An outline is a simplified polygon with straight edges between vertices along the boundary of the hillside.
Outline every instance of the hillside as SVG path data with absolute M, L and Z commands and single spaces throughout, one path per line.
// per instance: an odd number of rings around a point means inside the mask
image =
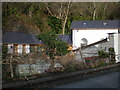
M 2 8 L 3 22 L 2 20 L 3 26 L 3 30 L 6 31 L 15 31 L 29 33 L 36 34 L 52 31 L 57 34 L 62 34 L 66 33 L 69 34 L 70 32 L 70 25 L 72 21 L 77 20 L 113 20 L 120 19 L 120 11 L 119 13 L 120 6 L 118 2 L 105 2 L 107 3 L 101 2 L 94 2 L 88 3 L 79 2 L 81 3 L 75 2 L 77 3 L 73 2 L 60 2 L 62 3 L 54 2 L 55 3 L 47 2 L 39 2 L 41 3 L 33 2 L 5 2 L 2 4 Z

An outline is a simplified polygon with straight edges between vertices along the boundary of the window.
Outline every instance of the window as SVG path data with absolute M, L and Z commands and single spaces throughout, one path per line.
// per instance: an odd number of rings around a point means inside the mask
M 18 48 L 18 52 L 19 54 L 23 52 L 22 51 L 23 47 L 21 43 L 21 46 L 19 43 Z
M 30 53 L 30 45 L 26 45 L 26 53 Z
M 87 25 L 87 23 L 85 22 L 83 22 L 83 25 Z
M 13 51 L 13 44 L 8 44 L 8 53 L 12 53 Z
M 109 23 L 104 22 L 103 24 L 104 26 L 108 24 Z

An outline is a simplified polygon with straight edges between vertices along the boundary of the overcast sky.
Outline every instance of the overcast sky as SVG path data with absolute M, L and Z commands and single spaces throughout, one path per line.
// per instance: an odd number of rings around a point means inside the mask
M 81 33 L 80 37 L 82 38 L 86 38 L 88 40 L 88 44 L 90 44 L 98 41 L 102 39 L 103 38 L 109 37 L 108 36 L 107 32 L 108 33 L 113 33 L 114 32 L 118 33 L 118 30 L 80 30 L 80 35 Z

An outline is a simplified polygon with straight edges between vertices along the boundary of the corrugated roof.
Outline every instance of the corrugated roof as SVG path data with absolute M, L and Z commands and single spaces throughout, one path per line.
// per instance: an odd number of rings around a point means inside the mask
M 101 29 L 114 28 L 120 28 L 120 20 L 86 20 L 82 21 L 72 21 L 72 23 L 70 29 L 85 29 L 96 28 Z
M 37 39 L 35 35 L 28 34 L 24 33 L 16 32 L 4 32 L 2 36 L 2 42 L 5 44 L 42 44 L 42 42 L 41 42 Z

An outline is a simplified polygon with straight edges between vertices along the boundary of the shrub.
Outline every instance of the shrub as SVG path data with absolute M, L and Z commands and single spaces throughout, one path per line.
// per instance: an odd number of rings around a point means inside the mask
M 7 45 L 2 45 L 2 60 L 6 58 L 7 54 L 8 49 L 7 51 Z
M 58 62 L 59 62 L 64 66 L 65 70 L 65 72 L 72 72 L 80 70 L 86 69 L 86 65 L 82 62 L 75 60 L 74 54 L 69 54 L 71 53 L 67 54 L 67 55 L 60 58 L 59 58 Z
M 109 53 L 108 53 L 103 50 L 99 50 L 98 53 L 99 57 L 102 58 L 108 58 L 109 57 Z

